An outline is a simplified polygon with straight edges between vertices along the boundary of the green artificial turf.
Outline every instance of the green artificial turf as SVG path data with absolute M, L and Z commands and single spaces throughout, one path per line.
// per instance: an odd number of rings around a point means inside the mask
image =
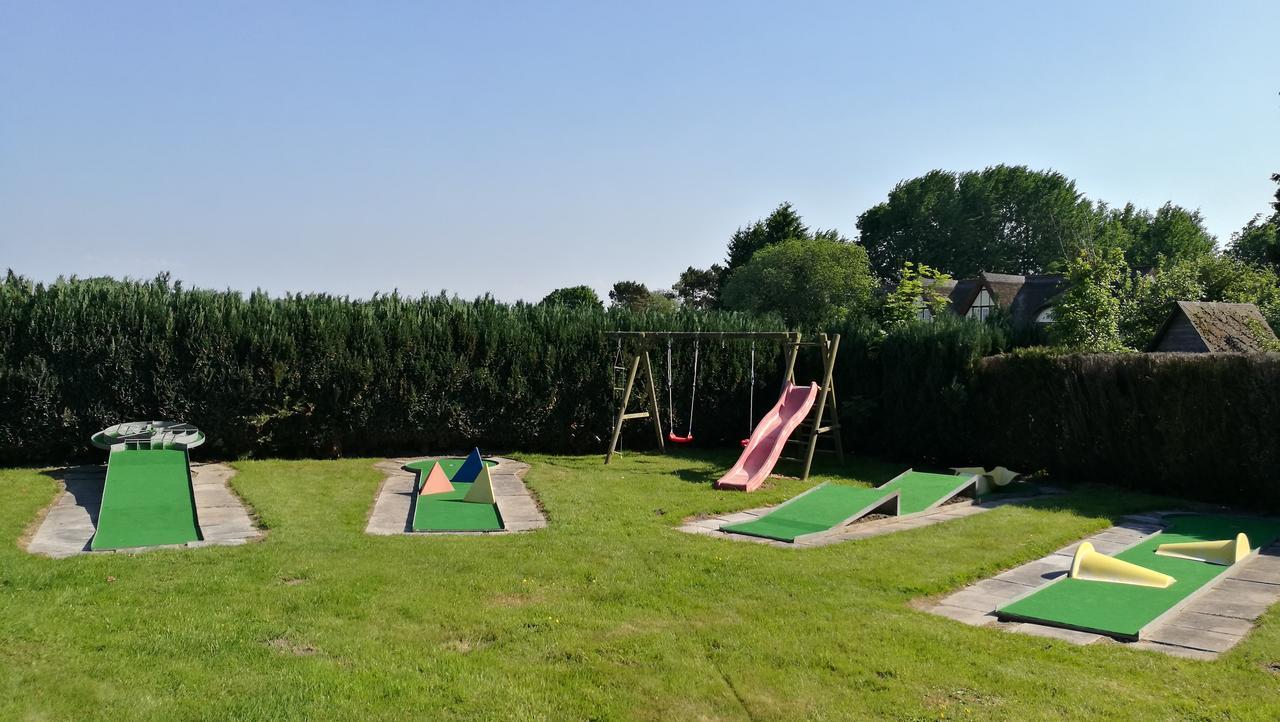
M 94 551 L 191 542 L 201 538 L 197 523 L 186 450 L 115 450 L 110 453 L 108 471 L 96 527 L 91 546 Z
M 891 490 L 862 488 L 831 484 L 824 484 L 803 495 L 797 497 L 765 515 L 751 521 L 721 526 L 722 531 L 772 539 L 792 543 L 800 536 L 826 531 L 846 521 L 851 516 L 888 495 Z
M 1175 516 L 1167 530 L 1113 556 L 1176 578 L 1175 584 L 1163 589 L 1105 582 L 1063 578 L 1028 596 L 999 609 L 1001 616 L 1103 633 L 1135 640 L 1143 628 L 1193 593 L 1214 580 L 1230 568 L 1226 566 L 1154 554 L 1159 544 L 1233 539 L 1238 532 L 1244 532 L 1255 549 L 1268 544 L 1280 536 L 1280 522 L 1248 517 L 1211 516 Z
M 412 525 L 413 531 L 496 531 L 504 528 L 496 505 L 462 501 L 474 483 L 452 482 L 454 488 L 452 492 L 424 496 L 416 494 Z M 466 460 L 461 458 L 447 458 L 437 461 L 424 461 L 408 463 L 405 467 L 417 471 L 415 491 L 420 487 L 433 465 L 439 463 L 448 477 L 452 477 Z M 485 464 L 492 468 L 498 463 L 486 459 Z
M 902 476 L 883 485 L 879 489 L 886 492 L 897 490 L 901 492 L 899 514 L 903 515 L 921 512 L 951 497 L 964 482 L 964 476 L 909 471 Z
M 25 552 L 21 541 L 60 492 L 56 472 L 0 468 L 0 720 L 450 720 L 1001 720 L 1126 719 L 1263 720 L 1280 718 L 1280 607 L 1268 612 L 1243 641 L 1213 663 L 1188 660 L 1112 644 L 1088 646 L 967 625 L 920 610 L 916 600 L 937 598 L 1110 526 L 1123 514 L 1170 508 L 1177 502 L 1098 486 L 894 534 L 811 549 L 785 549 L 675 531 L 687 519 L 783 502 L 817 483 L 778 477 L 752 495 L 711 488 L 740 450 L 711 453 L 682 448 L 666 456 L 628 452 L 605 467 L 598 453 L 578 457 L 511 454 L 532 465 L 525 479 L 550 517 L 546 530 L 486 537 L 365 534 L 369 511 L 386 474 L 370 459 L 237 461 L 229 484 L 268 532 L 261 541 L 238 546 L 47 558 Z M 820 458 L 815 478 L 862 486 L 883 483 L 911 461 L 883 463 L 861 456 L 840 469 Z

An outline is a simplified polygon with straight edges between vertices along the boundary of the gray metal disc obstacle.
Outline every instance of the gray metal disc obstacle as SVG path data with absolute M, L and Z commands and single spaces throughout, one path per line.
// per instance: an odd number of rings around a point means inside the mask
M 99 448 L 110 450 L 129 449 L 166 449 L 185 450 L 197 447 L 204 443 L 207 437 L 194 425 L 171 421 L 132 421 L 113 425 L 91 436 L 91 442 Z

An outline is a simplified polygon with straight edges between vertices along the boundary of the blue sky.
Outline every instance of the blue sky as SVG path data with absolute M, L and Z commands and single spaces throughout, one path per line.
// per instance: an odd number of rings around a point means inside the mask
M 587 283 L 602 292 L 622 278 L 668 287 L 684 267 L 720 261 L 732 230 L 789 199 L 812 225 L 854 234 L 856 215 L 882 199 L 896 182 L 936 168 L 966 170 L 1003 162 L 1061 170 L 1091 198 L 1154 207 L 1168 200 L 1202 211 L 1221 242 L 1267 204 L 1280 163 L 1280 2 L 882 3 L 582 3 L 56 2 L 0 0 L 0 265 L 43 280 L 66 274 L 147 277 L 166 269 L 190 285 L 367 295 L 378 291 L 483 293 L 535 300 L 558 286 Z

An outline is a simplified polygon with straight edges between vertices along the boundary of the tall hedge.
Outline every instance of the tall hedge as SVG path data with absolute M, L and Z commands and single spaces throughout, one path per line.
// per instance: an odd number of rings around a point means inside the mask
M 983 360 L 973 375 L 969 413 L 973 423 L 972 442 L 984 460 L 1022 469 L 1047 469 L 1059 480 L 1118 484 L 1136 489 L 1263 510 L 1280 511 L 1280 354 L 1177 354 L 1053 355 L 1040 352 L 1022 352 Z
M 650 328 L 686 330 L 778 330 L 781 322 L 729 314 L 683 313 L 660 316 L 438 297 L 406 298 L 394 294 L 363 301 L 322 295 L 285 297 L 185 289 L 162 278 L 142 283 L 95 279 L 36 284 L 10 273 L 0 289 L 0 464 L 53 463 L 95 455 L 86 445 L 91 432 L 126 419 L 175 418 L 199 425 L 207 434 L 213 456 L 324 456 L 458 449 L 471 445 L 562 452 L 602 451 L 615 409 L 614 343 L 604 336 L 608 330 Z M 696 436 L 710 444 L 740 438 L 746 426 L 749 350 L 743 343 L 701 343 Z M 693 344 L 675 343 L 673 365 L 677 415 L 688 414 Z M 759 347 L 757 412 L 772 401 L 777 348 Z M 659 384 L 665 384 L 665 346 L 655 352 Z M 628 443 L 644 443 L 646 429 L 632 421 Z

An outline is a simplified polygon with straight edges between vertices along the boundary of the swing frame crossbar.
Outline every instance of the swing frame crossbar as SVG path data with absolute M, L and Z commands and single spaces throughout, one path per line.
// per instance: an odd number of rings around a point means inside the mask
M 788 440 L 788 445 L 804 445 L 803 457 L 781 457 L 804 464 L 801 480 L 808 480 L 820 437 L 830 433 L 834 448 L 820 450 L 834 452 L 843 465 L 844 455 L 833 378 L 834 366 L 840 343 L 840 335 L 818 334 L 808 341 L 800 332 L 641 331 L 615 331 L 606 333 L 607 337 L 620 340 L 631 339 L 642 341 L 639 350 L 629 351 L 629 362 L 618 367 L 628 372 L 605 460 L 607 465 L 617 452 L 624 423 L 629 420 L 651 419 L 659 451 L 665 452 L 666 445 L 650 353 L 653 340 L 690 339 L 765 340 L 782 342 L 786 358 L 784 383 L 795 383 L 795 370 L 800 348 L 818 348 L 821 354 L 822 376 L 818 397 L 808 418 L 797 430 L 798 437 Z M 627 412 L 638 379 L 649 402 L 649 411 Z

